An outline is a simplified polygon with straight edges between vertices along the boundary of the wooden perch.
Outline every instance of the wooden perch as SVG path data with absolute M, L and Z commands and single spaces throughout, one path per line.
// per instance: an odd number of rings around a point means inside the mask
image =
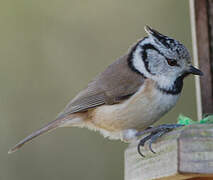
M 156 155 L 149 151 L 147 147 L 141 150 L 146 157 L 144 158 L 139 155 L 137 151 L 137 146 L 138 142 L 134 142 L 126 149 L 125 154 L 125 180 L 149 180 L 153 179 L 174 180 L 182 180 L 186 179 L 201 180 L 213 179 L 213 125 L 193 125 L 181 128 L 179 130 L 173 131 L 162 137 L 157 143 L 153 144 L 153 148 L 156 152 Z

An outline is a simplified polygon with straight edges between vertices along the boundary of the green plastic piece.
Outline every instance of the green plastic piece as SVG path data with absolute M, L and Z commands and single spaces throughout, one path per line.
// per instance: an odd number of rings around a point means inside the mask
M 183 115 L 179 115 L 178 120 L 178 122 L 177 123 L 182 125 L 186 125 L 199 124 L 213 124 L 213 115 L 209 115 L 205 117 L 199 121 L 195 121 L 188 117 Z
M 212 124 L 213 122 L 213 115 L 208 115 L 208 116 L 200 120 L 200 124 Z

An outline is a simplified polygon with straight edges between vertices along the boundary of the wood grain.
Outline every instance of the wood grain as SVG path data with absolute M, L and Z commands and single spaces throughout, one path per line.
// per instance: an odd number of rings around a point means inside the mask
M 209 25 L 209 29 L 210 43 L 210 63 L 211 67 L 212 79 L 212 85 L 213 83 L 213 0 L 208 0 L 208 15 L 209 21 L 208 19 L 209 24 L 207 25 Z
M 163 137 L 155 144 L 153 144 L 153 148 L 156 152 L 156 155 L 147 150 L 146 146 L 143 152 L 146 156 L 145 158 L 141 157 L 137 152 L 137 146 L 138 142 L 136 141 L 129 145 L 125 152 L 125 180 L 148 180 L 152 179 L 167 180 L 180 180 L 194 178 L 204 179 L 209 178 L 213 179 L 213 125 L 195 125 L 191 126 L 188 126 L 172 132 L 167 135 Z
M 195 0 L 194 2 L 195 14 L 196 30 L 197 48 L 198 57 L 199 61 L 199 65 L 200 69 L 204 72 L 204 76 L 200 77 L 201 91 L 202 108 L 203 114 L 213 113 L 213 28 L 213 11 L 213 1 L 211 0 Z

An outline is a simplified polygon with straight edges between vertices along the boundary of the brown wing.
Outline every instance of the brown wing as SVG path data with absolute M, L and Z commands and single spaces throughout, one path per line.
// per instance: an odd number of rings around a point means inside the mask
M 83 90 L 65 107 L 64 111 L 59 114 L 58 118 L 77 112 L 81 112 L 104 104 L 113 104 L 118 103 L 123 100 L 128 98 L 135 93 L 144 82 L 144 77 L 141 75 L 131 70 L 128 65 L 127 59 L 127 55 L 120 58 L 108 67 L 105 71 L 100 74 L 90 83 L 89 83 L 87 88 Z

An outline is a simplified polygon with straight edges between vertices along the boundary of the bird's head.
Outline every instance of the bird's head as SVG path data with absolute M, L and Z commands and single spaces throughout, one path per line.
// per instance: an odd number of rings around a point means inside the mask
M 135 70 L 143 75 L 148 78 L 152 79 L 157 82 L 159 88 L 166 91 L 174 91 L 174 93 L 179 93 L 182 88 L 182 82 L 183 78 L 190 74 L 199 75 L 204 74 L 200 70 L 192 66 L 191 59 L 190 55 L 186 47 L 178 41 L 174 39 L 164 35 L 149 27 L 150 26 L 145 26 L 145 30 L 149 36 L 138 42 L 136 46 L 132 50 L 132 60 L 131 58 L 132 65 Z M 180 87 L 175 87 L 178 85 Z

